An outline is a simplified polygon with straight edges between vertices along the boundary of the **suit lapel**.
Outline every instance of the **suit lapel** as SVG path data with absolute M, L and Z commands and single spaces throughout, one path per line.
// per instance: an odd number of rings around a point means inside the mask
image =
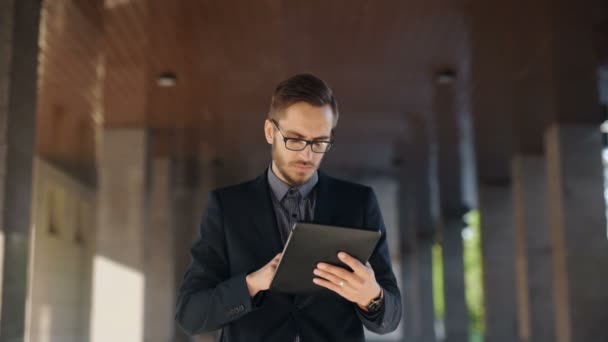
M 332 179 L 322 172 L 318 170 L 319 180 L 317 186 L 316 202 L 313 223 L 330 225 L 334 221 L 333 218 L 334 208 L 336 204 L 335 195 L 331 188 Z
M 254 224 L 259 233 L 260 243 L 267 243 L 272 248 L 271 251 L 282 251 L 283 247 L 272 203 L 272 201 L 266 172 L 265 172 L 255 180 L 253 184 L 255 190 L 251 192 L 252 198 L 252 209 Z

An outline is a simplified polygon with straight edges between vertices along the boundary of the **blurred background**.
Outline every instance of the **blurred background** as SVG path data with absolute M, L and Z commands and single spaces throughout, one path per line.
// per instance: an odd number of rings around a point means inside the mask
M 381 336 L 366 333 L 369 341 L 608 342 L 608 231 L 606 221 L 606 184 L 608 93 L 608 2 L 601 0 L 566 1 L 408 0 L 249 1 L 173 0 L 0 0 L 0 341 L 62 342 L 77 341 L 213 341 L 216 333 L 189 338 L 173 322 L 175 294 L 189 260 L 189 253 L 210 189 L 247 180 L 261 174 L 270 162 L 270 150 L 263 137 L 263 124 L 275 84 L 296 73 L 311 72 L 330 83 L 342 109 L 336 143 L 321 168 L 332 175 L 374 187 L 386 221 L 392 260 L 403 294 L 404 320 L 396 332 Z

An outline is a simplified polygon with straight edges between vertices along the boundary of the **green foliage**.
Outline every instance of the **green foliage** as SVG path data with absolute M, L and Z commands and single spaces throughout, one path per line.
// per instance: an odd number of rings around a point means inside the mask
M 433 296 L 435 319 L 438 320 L 443 321 L 445 317 L 445 308 L 444 285 L 443 263 L 442 246 L 437 242 L 432 245 L 432 274 L 433 292 Z
M 470 322 L 470 342 L 483 341 L 483 337 L 485 330 L 483 288 L 482 259 L 481 248 L 481 237 L 480 216 L 479 211 L 474 210 L 465 215 L 465 220 L 468 225 L 464 234 L 466 237 L 463 241 L 463 252 L 466 288 L 465 292 Z
M 470 212 L 465 216 L 465 220 L 468 225 L 463 234 L 463 252 L 465 279 L 465 294 L 469 314 L 470 328 L 469 342 L 484 342 L 485 326 L 483 292 L 482 257 L 481 250 L 481 237 L 480 216 L 479 211 L 475 210 Z M 436 320 L 441 321 L 445 320 L 444 266 L 443 257 L 443 251 L 440 243 L 434 243 L 432 249 L 432 274 L 434 311 Z

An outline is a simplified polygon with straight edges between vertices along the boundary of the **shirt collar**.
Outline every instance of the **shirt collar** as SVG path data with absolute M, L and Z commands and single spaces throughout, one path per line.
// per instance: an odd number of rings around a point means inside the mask
M 271 190 L 277 199 L 281 201 L 291 187 L 290 185 L 284 182 L 273 173 L 272 168 L 272 164 L 268 167 L 267 176 L 268 180 Z M 318 172 L 315 172 L 312 177 L 304 184 L 298 187 L 297 188 L 302 198 L 306 198 L 311 192 L 315 186 L 318 182 Z

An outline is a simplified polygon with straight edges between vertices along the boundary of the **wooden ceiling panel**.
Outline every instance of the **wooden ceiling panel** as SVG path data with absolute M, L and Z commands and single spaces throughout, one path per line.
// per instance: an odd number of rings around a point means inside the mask
M 368 120 L 383 122 L 397 113 L 404 116 L 410 113 L 426 115 L 431 107 L 433 74 L 438 66 L 464 67 L 468 49 L 463 11 L 458 4 L 441 1 L 349 1 L 345 0 L 293 2 L 272 0 L 254 1 L 131 0 L 47 1 L 43 4 L 48 13 L 41 53 L 41 77 L 39 121 L 45 126 L 54 119 L 49 109 L 58 106 L 69 115 L 77 112 L 91 127 L 95 127 L 94 117 L 102 114 L 106 127 L 148 127 L 162 133 L 165 142 L 187 130 L 203 141 L 214 141 L 229 145 L 235 136 L 247 136 L 255 123 L 262 122 L 268 107 L 271 93 L 278 82 L 293 74 L 306 71 L 315 73 L 332 84 L 344 115 L 345 141 L 357 139 L 357 125 Z M 381 135 L 383 143 L 390 148 L 391 141 L 400 137 L 406 132 L 395 129 L 387 131 L 365 132 L 365 140 Z M 52 154 L 60 150 L 50 132 L 41 132 L 40 149 Z M 174 88 L 161 88 L 155 83 L 159 74 L 168 71 L 175 73 L 178 82 Z M 65 128 L 60 134 L 74 134 L 68 141 L 82 141 L 80 137 Z M 350 113 L 363 113 L 368 119 L 348 119 Z M 65 152 L 68 157 L 85 153 Z M 88 153 L 94 154 L 93 138 Z

